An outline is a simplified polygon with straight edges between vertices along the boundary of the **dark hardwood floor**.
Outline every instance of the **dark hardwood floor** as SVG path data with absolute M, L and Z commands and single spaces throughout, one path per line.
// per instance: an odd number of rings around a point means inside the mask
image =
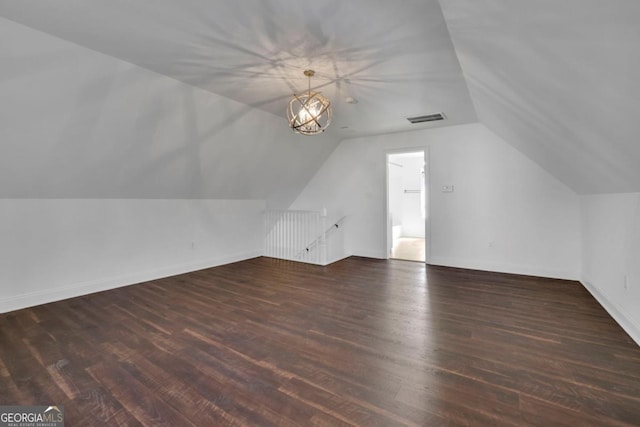
M 441 426 L 605 426 L 640 425 L 640 349 L 578 283 L 438 267 L 426 267 L 421 263 L 350 258 L 325 268 L 263 258 L 256 259 L 0 315 L 0 404 L 64 405 L 67 426 L 217 426 L 236 425 L 259 426 Z

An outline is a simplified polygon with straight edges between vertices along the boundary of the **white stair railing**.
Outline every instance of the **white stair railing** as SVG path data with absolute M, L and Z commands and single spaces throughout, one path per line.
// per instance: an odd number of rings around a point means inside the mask
M 326 239 L 326 214 L 317 211 L 275 210 L 269 210 L 264 212 L 265 235 L 264 256 L 321 265 L 326 265 L 327 260 Z
M 329 254 L 329 250 L 328 250 L 332 235 L 341 227 L 343 223 L 347 216 L 343 216 L 343 217 L 328 226 L 324 227 L 322 233 L 313 241 L 308 244 L 305 249 L 308 253 L 309 252 L 320 249 L 324 250 L 325 256 Z

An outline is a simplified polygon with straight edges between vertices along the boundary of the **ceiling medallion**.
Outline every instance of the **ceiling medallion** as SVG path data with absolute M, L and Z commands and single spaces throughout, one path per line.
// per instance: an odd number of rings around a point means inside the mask
M 321 133 L 331 124 L 332 112 L 330 105 L 330 101 L 320 93 L 311 91 L 311 78 L 316 73 L 312 70 L 305 70 L 304 75 L 308 77 L 308 92 L 300 95 L 294 95 L 290 102 L 287 111 L 289 126 L 296 132 L 305 135 L 313 135 Z

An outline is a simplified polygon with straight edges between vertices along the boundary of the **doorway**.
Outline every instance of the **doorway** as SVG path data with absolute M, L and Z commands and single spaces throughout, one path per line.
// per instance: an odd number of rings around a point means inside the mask
M 426 218 L 427 196 L 425 150 L 387 154 L 387 190 L 388 214 L 387 251 L 389 258 L 422 262 L 426 262 L 427 249 L 426 234 Z

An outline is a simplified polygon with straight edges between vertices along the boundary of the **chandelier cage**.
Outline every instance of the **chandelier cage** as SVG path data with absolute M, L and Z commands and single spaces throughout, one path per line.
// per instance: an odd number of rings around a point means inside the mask
M 290 100 L 287 112 L 290 127 L 296 132 L 305 135 L 314 135 L 323 132 L 330 125 L 332 116 L 331 104 L 329 100 L 319 92 L 311 92 L 311 77 L 316 73 L 312 70 L 305 70 L 304 75 L 308 77 L 308 90 L 306 94 L 296 95 Z

